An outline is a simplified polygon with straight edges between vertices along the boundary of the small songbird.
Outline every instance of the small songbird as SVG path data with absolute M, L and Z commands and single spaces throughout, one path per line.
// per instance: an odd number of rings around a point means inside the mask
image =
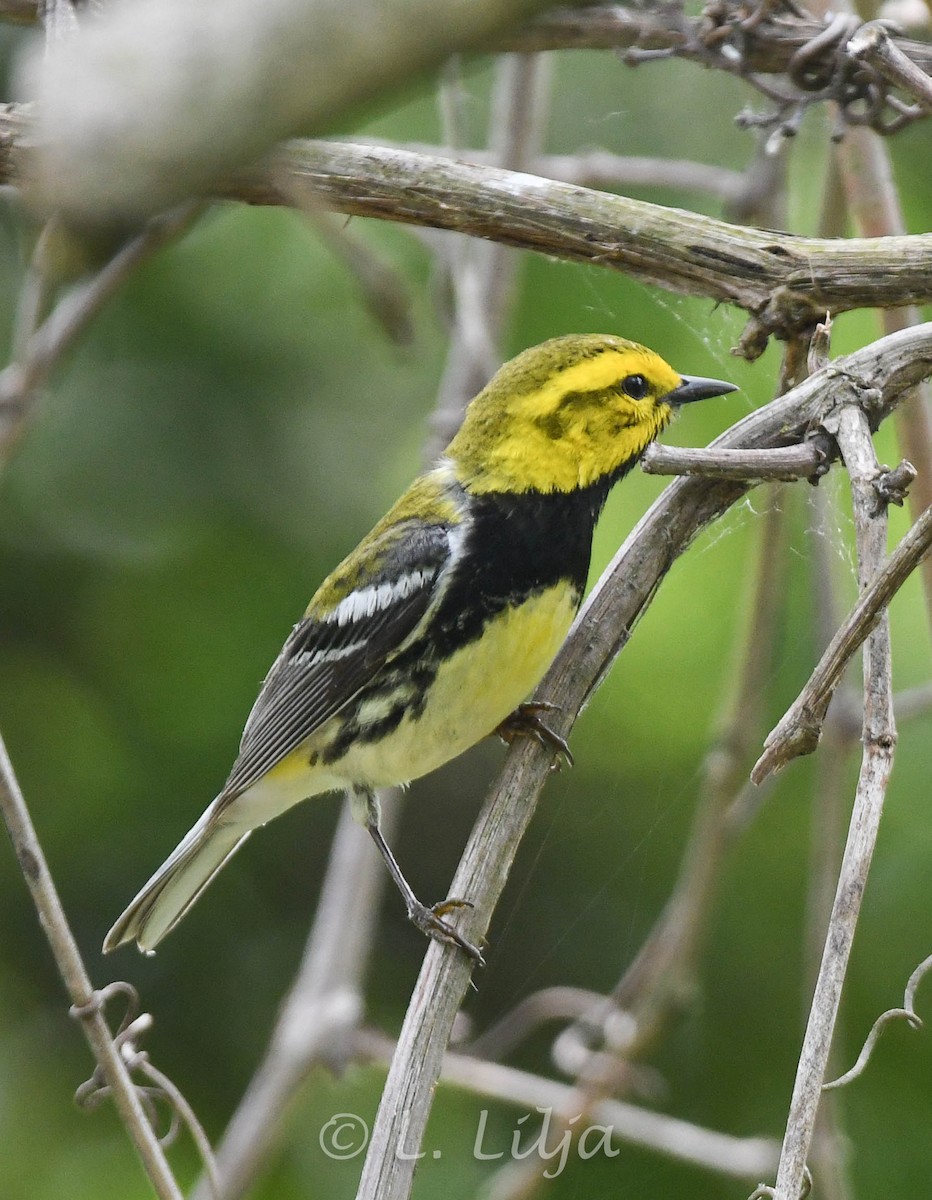
M 404 899 L 410 919 L 428 935 L 457 944 L 481 962 L 479 951 L 459 935 L 448 918 L 460 899 L 430 907 L 417 900 L 380 833 L 376 789 L 422 777 L 496 730 L 509 739 L 520 731 L 562 745 L 543 724 L 540 706 L 524 704 L 558 651 L 579 606 L 589 567 L 593 530 L 611 487 L 624 476 L 684 403 L 737 390 L 731 383 L 680 375 L 652 350 L 612 335 L 567 335 L 528 349 L 503 366 L 467 408 L 462 425 L 436 466 L 418 477 L 373 530 L 320 586 L 266 678 L 244 728 L 238 757 L 221 792 L 112 927 L 104 943 L 105 952 L 133 939 L 148 952 L 170 931 L 252 831 L 311 795 L 347 790 L 355 814 L 371 833 Z

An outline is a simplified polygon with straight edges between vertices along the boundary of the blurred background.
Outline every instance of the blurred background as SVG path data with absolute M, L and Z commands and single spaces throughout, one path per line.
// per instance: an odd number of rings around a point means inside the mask
M 108 926 L 223 783 L 259 682 L 314 588 L 418 471 L 448 342 L 447 293 L 428 246 L 413 231 L 356 219 L 349 230 L 392 267 L 411 303 L 414 341 L 396 346 L 365 308 L 357 281 L 298 212 L 215 205 L 182 241 L 145 266 L 107 307 L 49 385 L 36 420 L 0 481 L 0 725 L 94 983 L 130 979 L 157 1023 L 145 1046 L 218 1138 L 255 1069 L 305 943 L 339 807 L 337 796 L 300 806 L 256 835 L 155 957 L 99 957 Z M 465 1007 L 478 1033 L 535 990 L 557 983 L 608 991 L 633 957 L 671 891 L 690 826 L 705 757 L 736 676 L 761 519 L 773 504 L 786 511 L 789 530 L 775 661 L 767 670 L 767 729 L 795 696 L 815 660 L 812 490 L 804 483 L 752 495 L 681 558 L 571 739 L 577 766 L 552 777 L 492 928 L 489 961 Z M 730 1134 L 781 1137 L 808 997 L 805 920 L 818 771 L 811 758 L 790 766 L 724 860 L 695 986 L 651 1054 L 656 1108 Z M 132 1200 L 150 1193 L 112 1108 L 82 1114 L 71 1096 L 92 1067 L 8 845 L 0 851 L 0 1191 L 8 1200 Z M 681 371 L 734 380 L 742 392 L 689 408 L 664 440 L 700 446 L 775 392 L 778 351 L 750 365 L 730 355 L 743 324 L 740 313 L 645 287 L 614 272 L 523 256 L 502 354 L 567 331 L 616 332 L 651 345 Z M 611 54 L 576 52 L 557 55 L 546 151 L 569 154 L 594 145 L 619 153 L 695 159 L 743 170 L 753 156 L 754 137 L 732 123 L 746 97 L 739 83 L 676 61 L 629 71 Z M 932 833 L 928 810 L 932 715 L 902 724 L 894 778 L 846 992 L 838 1046 L 841 1068 L 853 1061 L 876 1014 L 900 1003 L 907 976 L 932 949 L 929 903 Z M 932 1038 L 902 1026 L 889 1029 L 865 1077 L 839 1097 L 856 1197 L 926 1194 L 932 1169 Z M 491 742 L 411 789 L 395 849 L 420 896 L 442 898 L 503 749 Z M 362 1160 L 334 1163 L 319 1150 L 318 1131 L 335 1111 L 373 1117 L 384 1073 L 356 1066 L 337 1079 L 318 1071 L 293 1105 L 279 1151 L 254 1196 L 352 1197 Z M 419 1200 L 474 1196 L 502 1165 L 473 1157 L 478 1111 L 488 1109 L 485 1146 L 507 1150 L 522 1111 L 441 1087 L 435 1109 L 414 1190 Z M 747 1195 L 750 1186 L 619 1144 L 619 1157 L 574 1161 L 546 1188 L 559 1199 L 611 1194 L 721 1200 Z M 368 974 L 367 1021 L 397 1033 L 425 946 L 388 893 Z M 339 133 L 435 143 L 441 141 L 435 82 L 424 81 Z M 910 232 L 930 228 L 932 127 L 925 121 L 890 140 Z M 789 228 L 816 233 L 827 124 L 812 112 L 792 152 Z M 932 667 L 923 597 L 914 578 L 892 610 L 896 689 L 925 683 Z M 593 579 L 664 484 L 637 472 L 614 494 L 597 533 Z M 843 478 L 821 483 L 833 504 L 818 533 L 843 604 L 854 596 L 852 535 Z M 31 235 L 12 202 L 0 212 L 0 335 L 7 341 Z M 483 139 L 493 66 L 481 58 L 463 70 L 467 117 Z M 837 321 L 832 352 L 850 351 L 879 335 L 874 313 Z M 551 1075 L 549 1028 L 512 1053 L 514 1064 Z M 721 215 L 721 206 L 698 194 L 653 189 L 633 194 Z M 183 1139 L 171 1158 L 185 1184 L 197 1175 L 196 1158 Z M 891 426 L 878 436 L 881 460 L 898 460 Z M 851 796 L 859 761 L 856 747 L 845 770 Z M 1 29 L 7 58 L 20 35 Z M 904 532 L 907 515 L 892 511 L 893 533 Z M 932 1014 L 928 982 L 918 1010 Z

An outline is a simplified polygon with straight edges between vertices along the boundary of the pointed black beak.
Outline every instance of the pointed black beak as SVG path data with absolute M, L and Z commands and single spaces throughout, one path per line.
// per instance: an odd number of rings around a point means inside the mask
M 737 386 L 727 382 L 708 378 L 694 377 L 683 375 L 681 385 L 664 396 L 664 401 L 674 407 L 678 407 L 684 404 L 732 392 L 738 390 Z

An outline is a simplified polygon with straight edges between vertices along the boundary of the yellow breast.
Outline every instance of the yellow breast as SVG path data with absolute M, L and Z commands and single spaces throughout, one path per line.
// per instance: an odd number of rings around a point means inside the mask
M 546 671 L 568 631 L 577 606 L 577 592 L 567 583 L 561 583 L 492 618 L 478 640 L 464 646 L 443 663 L 428 693 L 426 704 L 419 720 L 404 719 L 396 731 L 378 743 L 355 745 L 339 768 L 347 781 L 381 787 L 417 778 L 449 761 L 489 734 L 522 702 L 527 699 Z M 367 712 L 365 705 L 359 714 L 362 722 L 380 715 L 377 711 Z
M 250 828 L 270 820 L 304 798 L 353 785 L 377 788 L 401 784 L 421 776 L 446 763 L 488 735 L 533 692 L 566 636 L 577 607 L 577 593 L 569 583 L 563 583 L 532 596 L 519 606 L 505 610 L 487 622 L 481 637 L 461 648 L 440 666 L 419 719 L 405 718 L 393 732 L 373 743 L 357 742 L 340 761 L 324 767 L 314 750 L 329 743 L 340 717 L 331 720 L 229 805 L 224 819 Z M 375 698 L 362 705 L 358 715 L 362 725 L 385 715 L 386 698 Z

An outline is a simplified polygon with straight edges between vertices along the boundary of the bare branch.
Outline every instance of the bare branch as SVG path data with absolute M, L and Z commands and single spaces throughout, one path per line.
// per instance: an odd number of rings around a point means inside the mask
M 365 241 L 353 235 L 341 219 L 313 202 L 313 198 L 306 191 L 296 198 L 296 203 L 323 243 L 337 260 L 345 266 L 358 287 L 362 304 L 389 339 L 398 346 L 408 346 L 415 340 L 412 296 L 406 279 Z M 288 180 L 282 180 L 282 188 L 287 194 Z
M 828 309 L 837 313 L 864 306 L 887 308 L 932 300 L 932 234 L 862 239 L 805 238 L 729 224 L 696 214 L 530 176 L 403 151 L 343 142 L 293 142 L 277 150 L 264 171 L 253 171 L 226 186 L 222 194 L 258 204 L 283 204 L 288 199 L 274 183 L 285 170 L 296 188 L 306 188 L 335 211 L 460 232 L 570 260 L 594 262 L 682 293 L 706 296 L 744 308 L 753 318 L 741 341 L 742 352 L 751 358 L 761 352 L 770 334 L 786 337 L 809 331 Z M 20 114 L 7 115 L 15 130 L 23 128 Z M 16 155 L 10 152 L 9 169 L 16 171 Z
M 608 669 L 672 562 L 698 533 L 746 492 L 746 483 L 685 477 L 674 482 L 639 522 L 584 605 L 567 640 L 539 690 L 537 698 L 559 700 L 560 710 L 554 717 L 555 731 L 563 736 Z M 410 1191 L 414 1162 L 397 1155 L 399 1145 L 408 1150 L 420 1144 L 449 1037 L 474 965 L 455 949 L 434 942 L 428 949 L 398 1041 L 375 1122 L 358 1195 L 360 1200 L 404 1200 Z M 884 339 L 837 362 L 764 408 L 751 413 L 715 442 L 715 446 L 764 448 L 798 440 L 821 410 L 833 406 L 839 382 L 851 376 L 873 390 L 875 420 L 893 408 L 905 389 L 932 370 L 932 323 Z M 474 902 L 475 908 L 462 918 L 462 933 L 475 943 L 483 939 L 550 766 L 550 754 L 526 739 L 510 748 L 502 776 L 483 806 L 450 890 Z
M 283 198 L 272 185 L 277 171 L 284 170 L 337 211 L 462 232 L 570 260 L 598 263 L 678 292 L 704 296 L 743 307 L 755 320 L 742 341 L 744 353 L 759 354 L 771 332 L 786 336 L 812 328 L 830 310 L 836 313 L 863 306 L 886 307 L 932 299 L 932 234 L 849 240 L 806 238 L 730 224 L 706 216 L 517 173 L 403 151 L 341 142 L 292 142 L 275 152 L 267 170 L 241 177 L 225 194 L 255 203 L 281 203 Z
M 745 176 L 740 172 L 699 161 L 621 155 L 595 148 L 564 155 L 538 154 L 519 169 L 541 177 L 590 188 L 637 188 L 641 187 L 674 188 L 705 193 L 727 204 L 735 203 L 743 197 L 746 189 Z M 446 147 L 427 143 L 407 142 L 362 137 L 349 139 L 353 143 L 445 157 L 480 165 L 497 166 L 510 165 L 496 160 L 492 152 L 482 148 Z
M 543 0 L 415 0 L 243 0 L 153 0 L 140 7 L 111 6 L 46 58 L 34 53 L 19 63 L 19 93 L 35 100 L 41 126 L 30 173 L 30 195 L 39 209 L 80 225 L 138 221 L 204 191 L 217 178 L 258 157 L 283 138 L 330 125 L 345 111 L 439 64 L 456 51 L 478 47 L 548 4 Z M 234 113 L 249 113 L 249 120 L 232 119 Z
M 714 450 L 665 446 L 654 442 L 641 458 L 641 467 L 648 475 L 704 475 L 718 478 L 755 481 L 768 479 L 789 481 L 816 477 L 828 470 L 828 454 L 812 440 L 784 448 L 761 450 Z
M 500 345 L 504 322 L 511 307 L 519 264 L 516 253 L 500 243 L 465 238 L 453 239 L 449 264 L 453 298 L 452 327 L 448 353 L 430 423 L 430 433 L 425 450 L 425 460 L 433 462 L 458 429 L 466 403 L 480 390 L 501 363 Z M 509 55 L 499 60 L 489 125 L 489 157 L 497 167 L 522 170 L 540 147 L 549 107 L 552 72 L 545 56 Z
M 503 1057 L 536 1031 L 541 1025 L 554 1020 L 581 1019 L 606 1002 L 603 994 L 580 988 L 561 986 L 553 986 L 533 993 L 523 999 L 493 1025 L 462 1048 L 473 1057 L 485 1059 L 497 1059 Z
M 682 1120 L 612 1099 L 603 1099 L 584 1115 L 594 1123 L 606 1127 L 620 1140 L 655 1151 L 673 1159 L 690 1163 L 721 1174 L 741 1178 L 752 1178 L 772 1170 L 776 1163 L 778 1147 L 773 1140 L 765 1138 L 739 1138 L 711 1131 Z M 444 1057 L 442 1078 L 446 1082 L 489 1098 L 548 1113 L 559 1111 L 573 1111 L 579 1095 L 572 1086 L 496 1063 L 450 1052 Z M 391 1057 L 395 1044 L 382 1035 L 366 1032 L 357 1037 L 359 1049 L 364 1056 L 383 1061 Z
M 825 23 L 810 14 L 779 5 L 779 20 L 768 20 L 768 5 L 749 12 L 736 4 L 721 3 L 702 17 L 672 21 L 668 12 L 618 4 L 587 7 L 553 8 L 500 40 L 509 49 L 536 51 L 563 49 L 627 49 L 666 50 L 707 63 L 707 55 L 697 48 L 704 41 L 711 48 L 738 44 L 747 69 L 757 74 L 786 74 L 795 55 L 825 31 Z M 896 37 L 896 43 L 921 69 L 932 70 L 932 46 L 925 42 Z
M 926 72 L 917 67 L 905 52 L 896 45 L 881 21 L 871 21 L 858 29 L 847 45 L 848 53 L 875 66 L 883 76 L 911 95 L 925 111 L 932 111 L 932 80 Z
M 0 371 L 0 461 L 12 452 L 29 419 L 37 390 L 44 384 L 50 373 L 97 313 L 141 263 L 184 232 L 202 210 L 201 202 L 193 202 L 149 222 L 143 231 L 126 243 L 97 274 L 88 281 L 70 288 L 32 335 L 24 338 L 20 358 Z M 40 299 L 27 301 L 30 313 L 37 313 Z
M 903 234 L 907 228 L 893 174 L 889 151 L 883 141 L 869 130 L 854 128 L 836 150 L 836 157 L 847 202 L 856 230 L 863 236 L 871 237 Z M 917 479 L 909 500 L 914 521 L 932 502 L 932 394 L 925 383 L 898 410 L 895 420 L 902 450 L 917 469 Z M 904 309 L 886 309 L 881 314 L 882 327 L 888 333 L 923 320 L 919 308 L 911 306 Z M 928 619 L 932 624 L 932 558 L 927 558 L 921 567 Z
M 759 783 L 797 756 L 811 753 L 818 744 L 828 704 L 849 662 L 879 621 L 890 601 L 932 546 L 932 507 L 929 507 L 911 528 L 865 589 L 841 625 L 797 699 L 765 741 L 765 750 L 752 771 L 753 782 Z
M 146 1115 L 139 1096 L 104 1016 L 101 995 L 94 990 L 69 925 L 4 743 L 0 736 L 0 809 L 22 872 L 75 1014 L 79 1018 L 90 1048 L 110 1089 L 122 1121 L 134 1145 L 146 1172 L 160 1200 L 182 1200 L 182 1195 Z
M 896 736 L 892 707 L 892 681 L 888 623 L 884 616 L 867 640 L 864 658 L 864 747 L 861 771 L 840 875 L 797 1071 L 774 1193 L 775 1200 L 797 1200 L 803 1189 L 808 1155 L 850 953 L 868 875 L 892 764 Z M 881 567 L 886 538 L 886 505 L 878 505 L 874 483 L 879 472 L 865 414 L 858 408 L 847 404 L 838 412 L 837 438 L 851 481 L 858 550 L 859 584 L 867 588 Z

